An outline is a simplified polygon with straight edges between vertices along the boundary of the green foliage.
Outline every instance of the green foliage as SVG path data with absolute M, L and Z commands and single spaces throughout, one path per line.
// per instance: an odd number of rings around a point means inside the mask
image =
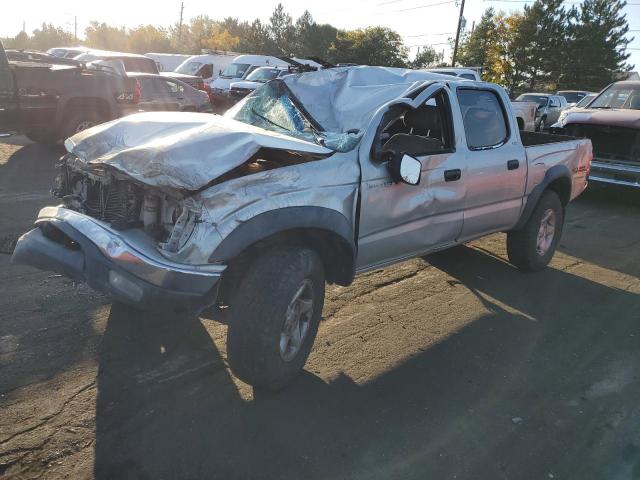
M 431 47 L 427 46 L 422 48 L 417 54 L 414 60 L 409 63 L 410 68 L 416 69 L 429 68 L 435 67 L 442 64 L 443 60 L 443 54 L 437 52 Z
M 633 38 L 627 38 L 629 27 L 622 10 L 627 2 L 615 0 L 585 0 L 578 9 L 574 9 L 571 13 L 571 22 L 568 30 L 573 46 L 571 54 L 567 55 L 567 64 L 559 78 L 559 88 L 583 88 L 591 90 L 597 90 L 618 79 L 620 72 L 628 72 L 632 68 L 627 62 L 630 55 L 624 50 Z
M 329 48 L 329 57 L 332 61 L 395 67 L 402 67 L 407 65 L 408 59 L 408 49 L 403 45 L 402 38 L 398 33 L 386 27 L 367 27 L 369 28 L 346 31 L 339 31 L 334 41 Z
M 103 22 L 91 21 L 89 25 L 85 30 L 85 43 L 88 47 L 100 49 L 119 51 L 128 51 L 128 36 L 124 27 L 121 28 L 110 26 Z
M 167 33 L 164 29 L 159 29 L 151 25 L 142 26 L 142 25 L 129 32 L 128 41 L 129 50 L 136 53 L 159 52 L 167 52 L 170 48 L 170 42 Z
M 533 4 L 525 6 L 523 12 L 510 14 L 497 13 L 491 8 L 487 9 L 473 32 L 463 37 L 458 60 L 462 66 L 484 66 L 483 79 L 502 84 L 510 91 L 537 90 L 553 91 L 559 88 L 569 88 L 598 90 L 616 79 L 620 72 L 628 71 L 630 67 L 626 62 L 630 55 L 625 50 L 631 39 L 627 39 L 628 25 L 622 10 L 627 3 L 623 0 L 584 0 L 578 8 L 565 9 L 562 0 L 536 0 Z

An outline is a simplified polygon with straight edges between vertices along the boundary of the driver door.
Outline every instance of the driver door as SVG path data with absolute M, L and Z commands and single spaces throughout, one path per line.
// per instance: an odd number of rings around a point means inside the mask
M 411 114 L 391 111 L 398 106 L 392 106 L 382 119 L 371 149 L 360 148 L 362 174 L 361 207 L 359 228 L 357 269 L 361 271 L 375 268 L 455 243 L 462 229 L 465 194 L 464 174 L 465 166 L 465 153 L 455 149 L 454 117 L 451 110 L 452 103 L 457 101 L 451 97 L 449 89 L 442 84 L 437 84 L 424 91 L 418 98 L 425 98 Z M 369 153 L 376 150 L 377 143 L 388 142 L 397 134 L 406 135 L 405 139 L 412 135 L 441 140 L 442 148 L 434 148 L 430 151 L 411 153 L 422 163 L 420 184 L 414 186 L 403 183 L 394 183 L 389 173 L 386 162 L 380 161 Z M 396 142 L 394 149 L 408 149 L 400 142 Z

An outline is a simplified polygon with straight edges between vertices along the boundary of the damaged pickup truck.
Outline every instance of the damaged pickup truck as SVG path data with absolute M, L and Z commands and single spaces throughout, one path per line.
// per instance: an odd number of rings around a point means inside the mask
M 183 311 L 196 314 L 209 306 L 221 306 L 229 313 L 228 360 L 234 373 L 252 386 L 281 389 L 303 368 L 316 336 L 324 301 L 325 282 L 349 286 L 356 274 L 450 247 L 495 232 L 507 232 L 508 259 L 522 270 L 540 270 L 550 262 L 560 238 L 566 205 L 584 190 L 591 160 L 590 140 L 520 131 L 503 88 L 489 83 L 447 80 L 427 72 L 371 67 L 333 69 L 284 77 L 263 85 L 222 116 L 193 113 L 142 113 L 105 123 L 68 138 L 54 190 L 63 204 L 41 210 L 34 229 L 19 238 L 12 260 L 58 272 L 112 295 L 114 299 L 141 308 Z

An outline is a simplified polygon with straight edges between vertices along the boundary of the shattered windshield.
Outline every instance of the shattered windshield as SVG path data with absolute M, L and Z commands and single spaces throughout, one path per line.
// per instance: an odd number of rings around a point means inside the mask
M 276 79 L 257 89 L 243 100 L 228 111 L 225 115 L 236 120 L 272 131 L 315 143 L 335 151 L 345 152 L 353 149 L 358 143 L 362 135 L 358 132 L 326 132 L 307 112 L 283 81 Z

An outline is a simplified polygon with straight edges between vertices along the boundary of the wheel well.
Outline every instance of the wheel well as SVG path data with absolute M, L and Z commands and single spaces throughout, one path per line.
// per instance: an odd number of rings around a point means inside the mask
M 524 121 L 521 117 L 517 117 L 517 123 L 519 130 L 523 130 L 524 128 Z
M 554 180 L 547 186 L 547 190 L 551 190 L 558 194 L 558 195 L 564 207 L 569 203 L 571 192 L 571 183 L 569 179 L 563 176 Z
M 65 106 L 65 115 L 74 110 L 89 110 L 97 112 L 100 116 L 106 120 L 112 119 L 109 105 L 107 101 L 103 99 L 95 97 L 77 97 L 69 100 Z
M 228 303 L 235 287 L 253 260 L 264 251 L 276 247 L 303 247 L 315 250 L 322 260 L 327 282 L 346 286 L 352 282 L 355 270 L 355 256 L 349 243 L 339 235 L 329 230 L 309 228 L 302 228 L 282 231 L 256 242 L 228 262 L 228 266 L 224 273 L 219 295 L 221 303 Z

